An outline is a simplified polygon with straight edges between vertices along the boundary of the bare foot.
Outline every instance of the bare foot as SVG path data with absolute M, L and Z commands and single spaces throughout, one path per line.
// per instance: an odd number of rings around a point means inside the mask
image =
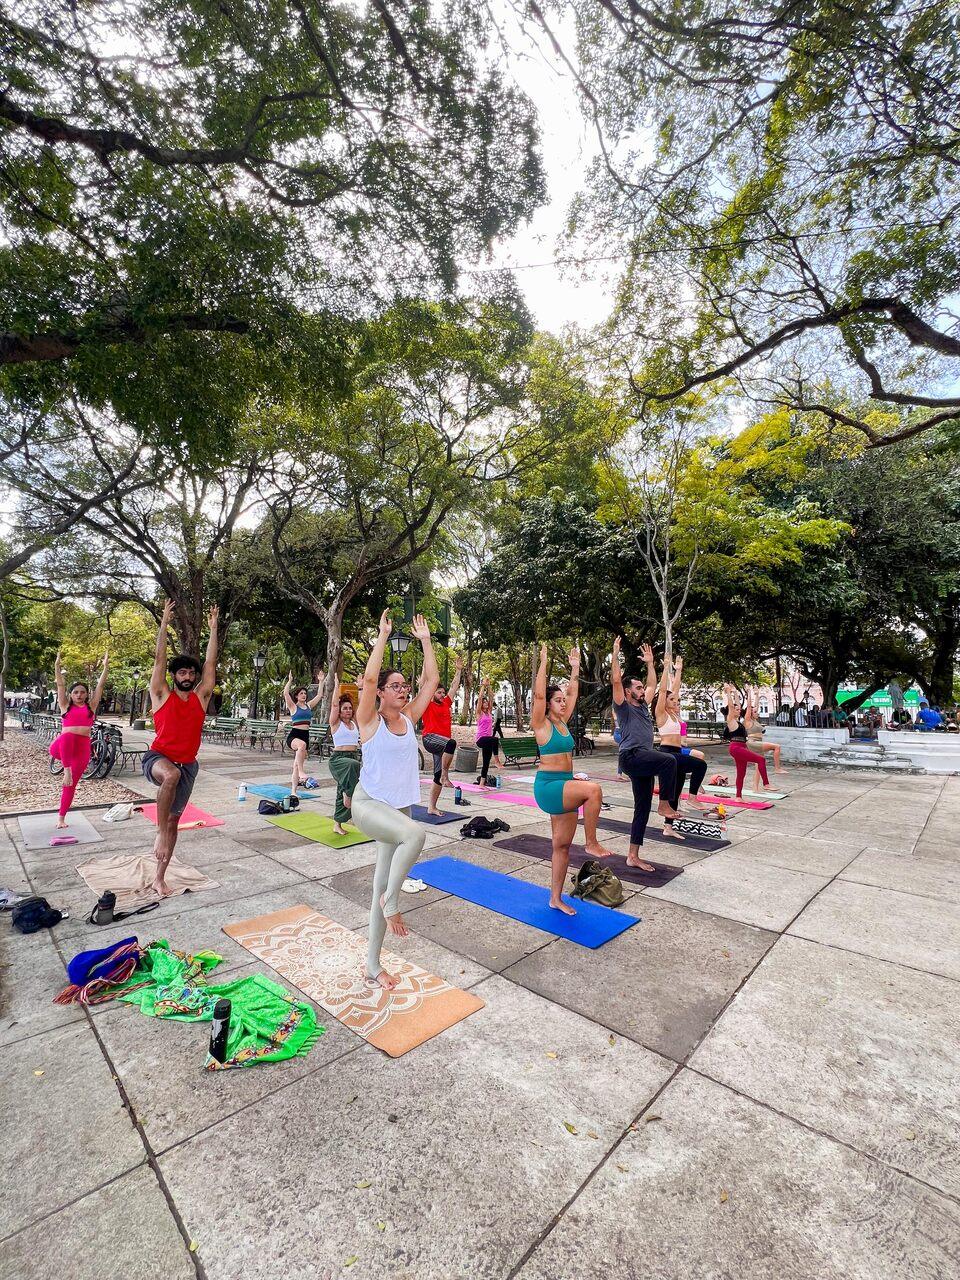
M 427 808 L 427 813 L 433 816 L 443 816 L 440 810 L 433 808 Z
M 789 773 L 787 769 L 782 767 L 778 767 L 773 771 L 778 774 L 784 774 Z
M 62 829 L 66 828 L 69 824 L 66 818 L 58 818 L 58 819 L 55 825 L 57 829 Z
M 685 839 L 684 835 L 674 830 L 674 828 L 665 823 L 662 832 L 663 836 L 667 838 L 671 838 L 678 841 L 682 841 Z
M 682 816 L 667 800 L 661 800 L 658 805 L 658 813 L 665 817 L 676 818 Z
M 569 916 L 575 916 L 577 911 L 561 900 L 554 901 L 552 897 L 549 904 L 551 908 L 557 909 Z
M 598 843 L 588 844 L 585 845 L 585 852 L 592 857 L 600 859 L 613 856 L 613 851 L 606 848 Z
M 335 822 L 334 825 L 334 833 L 340 836 L 344 836 L 348 834 L 344 827 L 339 823 Z
M 654 872 L 657 869 L 652 865 L 638 858 L 627 855 L 626 862 L 628 866 L 650 873 Z
M 348 808 L 352 808 L 352 797 L 345 794 L 342 797 L 344 807 Z
M 378 985 L 385 990 L 390 991 L 394 989 L 399 983 L 399 979 L 385 970 L 381 970 L 375 977 L 365 974 L 365 980 L 372 985 Z
M 154 882 L 152 887 L 156 892 L 159 898 L 163 898 L 170 895 L 171 891 L 166 884 L 162 875 L 158 875 Z
M 398 913 L 391 915 L 385 914 L 385 895 L 381 895 L 380 902 L 381 911 L 383 911 L 385 920 L 388 928 L 391 933 L 398 937 L 407 937 L 409 932 L 404 924 L 402 914 Z

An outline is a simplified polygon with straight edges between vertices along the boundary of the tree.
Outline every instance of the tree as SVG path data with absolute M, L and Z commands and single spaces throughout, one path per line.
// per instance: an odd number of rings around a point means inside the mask
M 317 0 L 240 0 L 225 7 L 194 0 L 169 8 L 131 0 L 108 6 L 64 6 L 55 0 L 36 0 L 22 11 L 0 13 L 2 162 L 0 194 L 9 241 L 0 253 L 0 364 L 77 363 L 73 378 L 110 379 L 102 366 L 129 369 L 115 348 L 140 344 L 148 348 L 136 366 L 173 360 L 196 373 L 239 334 L 270 341 L 302 308 L 316 313 L 341 309 L 355 285 L 369 286 L 414 264 L 420 278 L 451 286 L 458 259 L 474 256 L 517 225 L 544 196 L 530 106 L 487 55 L 489 22 L 483 8 L 451 1 L 432 12 L 383 0 L 359 8 Z
M 590 192 L 576 207 L 579 228 L 599 234 L 626 262 L 614 334 L 632 362 L 634 391 L 643 410 L 712 385 L 730 398 L 814 410 L 863 434 L 871 445 L 887 445 L 937 427 L 960 423 L 960 397 L 956 393 L 960 329 L 950 301 L 960 280 L 960 135 L 956 126 L 960 95 L 954 67 L 960 36 L 957 8 L 929 0 L 833 6 L 774 0 L 748 6 L 680 0 L 656 6 L 578 0 L 571 6 L 578 22 L 578 51 L 564 50 L 598 131 L 601 153 Z M 539 6 L 530 6 L 537 22 L 550 23 Z

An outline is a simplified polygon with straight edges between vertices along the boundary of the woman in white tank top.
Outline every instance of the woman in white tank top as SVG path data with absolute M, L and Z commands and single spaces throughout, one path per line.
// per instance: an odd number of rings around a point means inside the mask
M 381 616 L 378 636 L 365 669 L 363 687 L 357 712 L 363 759 L 359 780 L 353 792 L 352 812 L 355 823 L 377 842 L 377 858 L 372 895 L 366 979 L 390 992 L 398 980 L 382 968 L 380 958 L 386 927 L 397 937 L 408 936 L 399 908 L 399 888 L 422 851 L 426 833 L 409 815 L 409 807 L 420 802 L 419 759 L 415 726 L 439 685 L 439 673 L 427 623 L 421 615 L 417 615 L 410 630 L 423 648 L 423 675 L 416 699 L 409 700 L 410 689 L 401 671 L 381 670 L 385 650 L 392 628 L 388 609 Z
M 353 702 L 350 695 L 343 693 L 330 708 L 330 722 L 334 747 L 329 763 L 330 772 L 337 784 L 334 814 L 334 828 L 337 835 L 348 834 L 343 824 L 350 819 L 353 793 L 359 778 L 361 763 L 359 744 L 359 730 L 356 722 Z

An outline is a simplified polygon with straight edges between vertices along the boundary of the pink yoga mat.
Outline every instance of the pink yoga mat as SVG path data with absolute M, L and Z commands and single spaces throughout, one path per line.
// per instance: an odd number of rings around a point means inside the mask
M 193 805 L 188 803 L 178 822 L 178 830 L 186 829 L 198 824 L 205 828 L 225 825 L 225 820 L 210 814 Z M 157 825 L 157 806 L 154 802 L 142 806 L 142 813 L 152 824 Z
M 733 808 L 743 808 L 755 810 L 764 810 L 774 807 L 771 801 L 755 801 L 739 800 L 730 797 L 715 795 L 706 791 L 700 791 L 698 797 Z M 619 783 L 629 786 L 629 780 L 625 774 L 622 779 L 609 775 L 591 775 L 591 780 L 600 782 Z M 656 787 L 653 793 L 658 796 L 659 792 Z M 520 778 L 513 778 L 515 782 Z

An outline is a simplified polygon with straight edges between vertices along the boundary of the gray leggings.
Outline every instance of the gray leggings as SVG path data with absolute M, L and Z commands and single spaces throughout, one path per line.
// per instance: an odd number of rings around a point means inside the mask
M 368 795 L 358 783 L 353 793 L 352 815 L 357 827 L 377 841 L 377 858 L 374 878 L 368 939 L 367 976 L 374 979 L 381 971 L 380 955 L 386 929 L 385 915 L 398 914 L 400 888 L 423 849 L 426 833 L 409 815 L 409 809 L 397 809 Z M 384 894 L 384 909 L 380 905 L 380 896 Z

